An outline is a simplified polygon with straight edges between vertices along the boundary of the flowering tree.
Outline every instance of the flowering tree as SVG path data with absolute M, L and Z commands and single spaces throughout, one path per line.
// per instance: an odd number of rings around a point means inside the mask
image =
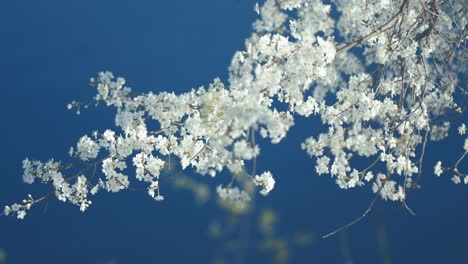
M 46 162 L 23 160 L 23 180 L 28 183 L 40 182 L 51 185 L 52 190 L 38 199 L 30 195 L 21 203 L 5 206 L 3 214 L 24 218 L 27 210 L 39 202 L 54 196 L 61 201 L 78 205 L 83 212 L 91 205 L 91 196 L 103 191 L 116 193 L 125 190 L 143 190 L 157 201 L 163 201 L 162 189 L 187 169 L 199 174 L 214 176 L 227 169 L 233 176 L 224 185 L 216 187 L 219 196 L 228 203 L 242 210 L 252 198 L 252 186 L 256 185 L 263 196 L 274 189 L 275 181 L 270 171 L 257 172 L 256 157 L 261 153 L 255 137 L 261 137 L 275 144 L 285 138 L 298 116 L 309 118 L 320 116 L 324 130 L 317 136 L 305 139 L 302 148 L 316 161 L 316 173 L 330 175 L 341 189 L 370 186 L 375 196 L 366 215 L 377 198 L 400 202 L 411 212 L 405 201 L 409 190 L 419 187 L 426 145 L 431 141 L 439 141 L 447 137 L 450 127 L 455 126 L 462 137 L 465 133 L 464 114 L 466 95 L 466 66 L 464 62 L 468 33 L 466 4 L 459 0 L 352 0 L 344 1 L 282 0 L 266 0 L 262 6 L 256 5 L 255 10 L 260 17 L 254 24 L 254 32 L 246 41 L 246 50 L 235 52 L 229 70 L 229 79 L 227 84 L 216 78 L 211 84 L 180 95 L 168 92 L 140 94 L 133 93 L 122 78 L 117 78 L 110 72 L 102 72 L 89 81 L 98 91 L 91 103 L 71 102 L 68 107 L 79 112 L 92 104 L 105 104 L 116 109 L 115 128 L 83 136 L 70 150 L 71 164 L 50 160 Z M 452 173 L 453 183 L 468 182 L 468 175 L 458 168 L 468 152 L 468 138 L 464 137 L 460 157 L 449 166 L 436 163 L 433 174 Z M 180 163 L 181 171 L 163 178 L 161 174 L 172 156 Z M 367 160 L 367 166 L 362 167 L 362 160 Z

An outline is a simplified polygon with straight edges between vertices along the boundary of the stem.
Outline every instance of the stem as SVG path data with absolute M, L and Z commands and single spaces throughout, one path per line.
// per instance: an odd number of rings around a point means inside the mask
M 340 48 L 335 52 L 338 54 L 343 53 L 356 46 L 370 39 L 391 28 L 403 14 L 406 9 L 407 9 L 409 2 L 409 0 L 404 0 L 404 1 L 401 6 L 399 12 L 394 15 L 391 19 L 371 33 L 359 39 Z

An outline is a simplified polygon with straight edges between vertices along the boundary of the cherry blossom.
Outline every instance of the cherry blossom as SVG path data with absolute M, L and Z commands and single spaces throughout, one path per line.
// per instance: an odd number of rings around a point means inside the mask
M 450 129 L 457 126 L 459 135 L 465 135 L 464 112 L 466 97 L 466 70 L 467 10 L 463 1 L 358 0 L 340 1 L 286 0 L 266 0 L 263 5 L 255 5 L 259 18 L 254 23 L 254 32 L 245 42 L 245 50 L 235 52 L 229 67 L 229 79 L 224 82 L 217 78 L 207 85 L 181 94 L 166 92 L 135 94 L 126 84 L 126 80 L 106 70 L 89 80 L 97 92 L 92 103 L 116 108 L 115 127 L 81 137 L 70 153 L 71 158 L 86 163 L 80 167 L 52 160 L 45 162 L 25 160 L 23 178 L 26 183 L 40 182 L 51 185 L 52 192 L 39 199 L 28 199 L 23 205 L 15 204 L 4 208 L 4 215 L 15 214 L 22 219 L 33 204 L 50 196 L 77 205 L 84 212 L 91 204 L 88 194 L 95 195 L 101 190 L 114 193 L 133 189 L 138 182 L 152 199 L 162 202 L 161 188 L 181 173 L 170 176 L 161 175 L 170 156 L 184 171 L 214 177 L 225 171 L 233 175 L 227 187 L 218 186 L 216 190 L 223 200 L 230 200 L 243 206 L 251 199 L 244 190 L 231 186 L 233 181 L 245 186 L 237 175 L 243 174 L 266 195 L 272 192 L 276 182 L 270 170 L 256 175 L 257 157 L 262 154 L 256 136 L 277 145 L 285 138 L 298 117 L 307 118 L 317 117 L 322 121 L 316 125 L 319 133 L 304 139 L 301 148 L 313 159 L 317 175 L 328 175 L 343 189 L 365 187 L 385 200 L 398 201 L 406 205 L 409 190 L 419 188 L 418 180 L 423 173 L 422 164 L 426 147 L 433 141 L 441 141 L 450 136 Z M 468 139 L 464 139 L 463 149 L 456 149 L 461 156 L 452 166 L 442 169 L 440 160 L 434 167 L 434 174 L 438 176 L 451 170 L 453 183 L 468 182 L 468 175 L 459 168 L 468 151 Z M 89 105 L 74 101 L 66 106 L 79 112 Z M 367 166 L 362 167 L 362 160 L 367 160 Z

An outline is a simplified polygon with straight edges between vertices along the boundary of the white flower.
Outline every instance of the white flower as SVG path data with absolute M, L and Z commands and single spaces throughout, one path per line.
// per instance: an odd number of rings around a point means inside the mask
M 260 15 L 259 5 L 257 2 L 254 7 L 254 11 L 258 14 L 256 15 Z
M 317 165 L 315 166 L 316 172 L 320 175 L 325 173 L 329 173 L 329 169 L 328 167 L 330 160 L 327 156 L 322 156 L 322 157 L 317 159 Z
M 235 143 L 234 144 L 234 155 L 244 160 L 250 160 L 259 155 L 259 150 L 258 146 L 256 146 L 252 147 L 251 144 L 247 143 L 244 139 Z
M 462 65 L 464 46 L 459 44 L 465 39 L 457 28 L 466 28 L 465 12 L 453 12 L 460 8 L 444 5 L 431 26 L 436 30 L 428 32 L 429 23 L 418 14 L 425 9 L 423 1 L 412 1 L 410 5 L 400 6 L 402 1 L 379 0 L 362 5 L 362 0 L 341 1 L 339 8 L 317 1 L 293 0 L 264 0 L 262 6 L 256 5 L 255 10 L 260 15 L 253 25 L 254 31 L 246 41 L 246 49 L 235 53 L 232 59 L 227 84 L 215 79 L 208 85 L 179 94 L 168 92 L 133 93 L 125 84 L 125 79 L 115 76 L 110 72 L 101 72 L 89 81 L 96 90 L 95 102 L 115 107 L 116 113 L 114 119 L 116 130 L 104 129 L 104 133 L 80 138 L 75 149 L 71 148 L 69 154 L 84 161 L 84 169 L 92 169 L 100 164 L 104 176 L 94 184 L 90 175 L 71 176 L 69 168 L 51 160 L 44 162 L 28 160 L 23 161 L 23 180 L 27 183 L 39 182 L 51 185 L 58 200 L 78 205 L 83 212 L 91 203 L 87 200 L 88 190 L 93 196 L 100 190 L 115 192 L 126 189 L 137 180 L 148 184 L 147 193 L 157 201 L 165 199 L 159 193 L 158 179 L 165 165 L 161 155 L 171 160 L 171 165 L 200 174 L 214 176 L 226 169 L 235 174 L 243 174 L 260 154 L 260 143 L 279 143 L 299 119 L 319 123 L 301 145 L 308 155 L 316 158 L 315 171 L 320 175 L 329 174 L 340 188 L 346 189 L 364 185 L 364 181 L 372 183 L 372 191 L 387 200 L 401 201 L 406 198 L 405 187 L 411 187 L 415 182 L 413 178 L 421 163 L 428 136 L 434 141 L 447 139 L 456 112 L 463 121 L 463 90 L 458 89 L 457 84 L 463 83 L 465 75 L 454 72 L 458 68 L 445 66 Z M 267 171 L 252 178 L 255 184 L 262 187 L 260 193 L 265 196 L 275 187 L 275 178 Z M 217 191 L 224 200 L 247 201 L 250 197 L 240 189 L 219 187 Z M 32 204 L 31 199 L 4 209 L 4 213 L 23 218 Z M 451 181 L 468 183 L 467 177 L 456 170 Z M 67 107 L 76 109 L 78 113 L 89 105 L 73 101 Z M 434 165 L 434 174 L 440 176 L 444 170 L 440 161 Z M 135 178 L 124 175 L 128 165 L 133 165 Z M 466 124 L 459 124 L 458 133 L 465 136 Z M 468 152 L 468 137 L 463 144 L 464 151 Z M 105 159 L 93 162 L 101 154 Z M 449 37 L 439 37 L 442 32 Z M 397 29 L 399 34 L 390 35 Z
M 347 183 L 347 188 L 355 188 L 353 187 L 359 186 L 363 184 L 360 180 L 359 177 L 359 173 L 358 171 L 354 169 L 350 176 L 349 175 L 349 179 Z
M 281 9 L 288 10 L 292 10 L 301 6 L 302 0 L 278 0 L 278 2 L 280 6 Z
M 151 183 L 148 189 L 148 194 L 152 197 L 154 198 L 155 196 L 155 190 L 159 189 L 159 186 L 158 181 L 156 181 Z
M 438 161 L 434 167 L 434 173 L 436 176 L 440 176 L 443 172 L 442 164 L 441 161 Z
M 126 167 L 126 163 L 122 161 L 111 158 L 106 158 L 102 163 L 102 172 L 106 177 L 106 181 L 101 183 L 107 191 L 112 192 L 117 192 L 124 189 L 128 188 L 130 183 L 127 176 L 121 173 L 116 171 L 118 169 L 123 171 Z
M 391 3 L 391 1 L 389 0 L 381 0 L 379 4 L 380 8 L 387 8 Z
M 317 102 L 313 97 L 309 96 L 307 100 L 303 103 L 298 104 L 295 109 L 297 113 L 306 117 L 308 117 L 312 114 L 316 114 L 319 110 L 319 106 Z
M 251 199 L 248 193 L 243 190 L 241 190 L 237 187 L 226 187 L 226 188 L 221 185 L 219 185 L 216 190 L 218 195 L 221 199 L 228 207 L 232 207 L 236 210 L 241 211 L 246 210 L 248 206 Z
M 92 201 L 85 200 L 81 202 L 80 205 L 80 211 L 83 212 L 92 204 Z
M 464 123 L 462 123 L 458 128 L 458 132 L 460 135 L 464 135 L 466 131 L 466 127 Z
M 16 211 L 15 212 L 19 210 L 20 210 L 21 207 L 20 204 L 14 203 L 11 207 L 12 211 Z
M 319 37 L 317 37 L 317 41 L 320 47 L 321 49 L 322 47 L 321 53 L 323 54 L 325 63 L 330 63 L 334 60 L 336 53 L 336 49 L 334 44 L 330 39 L 328 40 L 324 40 L 323 38 Z
M 97 184 L 91 189 L 90 193 L 93 195 L 95 195 L 98 191 L 100 187 L 100 186 L 101 185 Z
M 26 183 L 30 184 L 34 182 L 35 177 L 39 176 L 40 177 L 39 173 L 41 172 L 42 163 L 36 162 L 38 163 L 34 163 L 30 161 L 26 158 L 27 159 L 23 160 L 23 171 L 24 169 L 23 177 L 23 181 Z
M 380 187 L 375 181 L 372 186 L 372 189 L 373 193 L 377 193 L 379 190 Z
M 413 165 L 410 159 L 400 155 L 397 159 L 396 166 L 396 170 L 399 175 L 401 175 L 403 174 L 407 176 L 411 175 L 413 173 L 417 172 L 417 167 L 415 166 L 411 166 Z
M 103 138 L 107 141 L 114 141 L 115 139 L 115 132 L 109 129 L 107 129 L 103 134 Z
M 374 176 L 372 172 L 373 171 L 369 171 L 366 173 L 365 180 L 369 182 L 370 181 L 374 178 Z
M 448 132 L 450 128 L 450 123 L 448 122 L 444 122 L 442 126 L 434 125 L 431 130 L 430 135 L 431 140 L 435 141 L 439 141 L 446 138 L 448 136 Z
M 8 216 L 12 211 L 12 210 L 9 206 L 5 206 L 4 209 L 4 213 L 3 211 L 4 215 Z
M 397 201 L 401 201 L 405 199 L 405 195 L 404 188 L 401 186 L 396 187 L 396 182 L 394 181 L 386 181 L 383 185 L 383 186 L 380 190 L 381 197 L 385 200 L 390 199 L 388 200 Z
M 262 186 L 263 189 L 259 192 L 264 196 L 268 195 L 271 190 L 273 190 L 275 183 L 275 181 L 271 173 L 272 172 L 267 171 L 265 172 L 264 172 L 260 175 L 255 176 L 254 180 L 253 180 L 256 185 L 258 186 Z
M 99 145 L 94 141 L 86 135 L 81 138 L 80 139 L 77 145 L 77 153 L 78 157 L 84 161 L 89 161 L 87 160 L 93 159 L 97 157 L 99 152 Z
M 21 210 L 17 212 L 17 218 L 20 219 L 24 219 L 25 215 L 26 217 L 26 212 L 25 210 Z
M 148 155 L 142 152 L 136 155 L 132 160 L 133 164 L 136 168 L 136 178 L 141 181 L 151 182 L 154 181 L 154 178 L 159 179 L 160 172 L 164 166 L 164 161 L 158 158 L 151 155 Z

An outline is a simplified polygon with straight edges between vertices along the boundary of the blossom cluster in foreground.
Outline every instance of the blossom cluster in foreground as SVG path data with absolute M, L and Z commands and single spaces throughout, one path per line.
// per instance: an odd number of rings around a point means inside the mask
M 102 72 L 90 82 L 97 90 L 94 103 L 103 103 L 116 109 L 115 128 L 83 136 L 70 151 L 71 157 L 86 163 L 70 175 L 66 174 L 76 167 L 53 160 L 45 162 L 24 160 L 24 178 L 25 183 L 41 182 L 52 186 L 51 193 L 37 200 L 31 198 L 23 203 L 5 207 L 4 214 L 15 214 L 22 219 L 30 207 L 45 197 L 53 196 L 76 205 L 83 211 L 91 205 L 90 196 L 102 191 L 113 193 L 131 189 L 139 183 L 152 198 L 158 201 L 164 200 L 159 190 L 175 176 L 161 177 L 168 156 L 178 161 L 181 169 L 214 177 L 225 170 L 236 176 L 243 173 L 266 195 L 272 191 L 276 181 L 270 172 L 256 172 L 256 157 L 262 152 L 254 137 L 261 137 L 275 144 L 287 136 L 297 117 L 319 117 L 323 123 L 316 126 L 322 132 L 303 140 L 302 149 L 316 161 L 316 174 L 331 176 L 340 188 L 347 189 L 367 186 L 383 199 L 405 202 L 408 190 L 419 187 L 418 181 L 422 174 L 424 155 L 427 143 L 446 139 L 452 126 L 457 126 L 460 140 L 465 142 L 463 148 L 454 149 L 461 157 L 450 167 L 444 168 L 440 162 L 435 165 L 434 174 L 452 173 L 454 183 L 468 182 L 468 177 L 459 167 L 468 151 L 463 112 L 466 99 L 466 70 L 467 10 L 462 1 L 360 0 L 337 1 L 297 0 L 266 0 L 263 5 L 255 8 L 260 17 L 254 24 L 254 32 L 246 41 L 245 50 L 236 52 L 229 67 L 229 79 L 225 84 L 218 78 L 208 85 L 180 94 L 169 92 L 134 94 L 123 79 L 108 72 Z M 240 188 L 219 186 L 217 191 L 221 197 L 241 204 L 251 200 Z M 74 101 L 68 106 L 79 112 L 83 105 Z

